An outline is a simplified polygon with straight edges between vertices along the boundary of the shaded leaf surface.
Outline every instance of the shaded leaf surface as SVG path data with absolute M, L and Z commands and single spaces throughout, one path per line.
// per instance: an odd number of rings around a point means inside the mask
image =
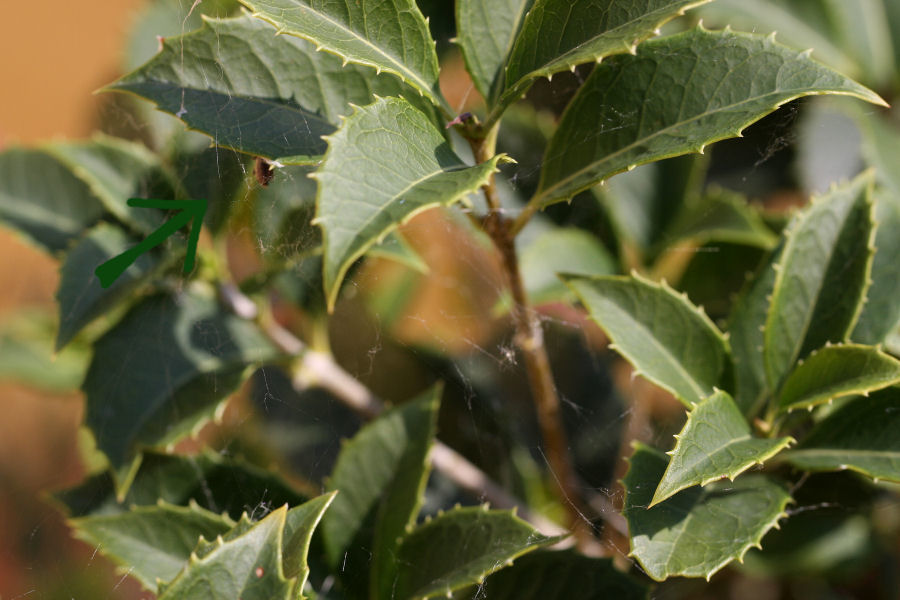
M 302 590 L 309 574 L 307 559 L 313 534 L 316 528 L 335 496 L 335 492 L 324 494 L 287 511 L 283 536 L 282 560 L 284 574 L 286 578 L 294 580 L 294 593 L 296 598 L 302 598 Z
M 505 87 L 500 103 L 501 107 L 515 100 L 525 92 L 535 78 L 571 69 L 580 64 L 599 61 L 606 56 L 631 52 L 637 43 L 654 35 L 660 26 L 691 8 L 705 3 L 710 0 L 536 0 L 533 8 L 529 11 L 506 64 Z
M 163 504 L 153 506 L 134 507 L 129 511 L 117 514 L 77 518 L 70 521 L 80 539 L 96 547 L 105 555 L 128 570 L 129 574 L 137 578 L 146 589 L 156 592 L 157 580 L 168 581 L 174 578 L 185 565 L 201 536 L 211 540 L 229 531 L 235 524 L 228 519 L 194 505 L 186 507 Z
M 497 165 L 504 157 L 499 155 L 477 166 L 467 167 L 452 150 L 440 131 L 418 110 L 406 101 L 398 98 L 381 98 L 371 105 L 357 109 L 329 140 L 329 148 L 323 166 L 314 174 L 319 182 L 317 222 L 323 229 L 325 253 L 324 282 L 330 306 L 334 304 L 340 283 L 353 261 L 400 224 L 426 208 L 451 203 L 479 189 L 497 169 Z
M 778 403 L 780 410 L 785 411 L 813 407 L 841 397 L 868 393 L 900 382 L 900 361 L 873 347 L 853 344 L 826 347 L 814 352 L 788 375 L 779 395 Z
M 218 405 L 239 383 L 246 366 L 275 358 L 279 353 L 255 325 L 222 310 L 212 298 L 199 288 L 176 296 L 157 295 L 147 299 L 132 309 L 123 320 L 96 342 L 94 356 L 83 386 L 86 396 L 86 421 L 96 437 L 98 446 L 108 457 L 114 468 L 119 468 L 131 458 L 139 445 L 156 446 L 169 443 L 186 435 L 199 424 L 210 418 Z
M 798 468 L 815 471 L 828 471 L 849 469 L 874 478 L 900 482 L 900 437 L 897 433 L 900 422 L 900 388 L 892 387 L 874 393 L 870 396 L 854 399 L 827 417 L 795 449 L 784 454 L 788 461 Z
M 794 441 L 789 437 L 766 439 L 753 437 L 749 425 L 738 407 L 727 393 L 718 391 L 695 406 L 689 413 L 687 422 L 679 434 L 667 468 L 654 494 L 651 505 L 656 505 L 685 488 L 697 485 L 703 486 L 713 481 L 727 477 L 732 480 L 745 470 L 770 458 Z
M 666 467 L 666 460 L 663 454 L 643 444 L 636 444 L 627 473 L 623 481 L 626 490 L 624 514 L 628 522 L 632 554 L 651 578 L 661 581 L 671 576 L 709 577 L 734 559 L 741 558 L 750 547 L 758 545 L 763 537 L 785 514 L 784 510 L 791 498 L 780 485 L 761 475 L 746 475 L 734 481 L 686 489 L 652 508 L 647 508 Z
M 807 55 L 777 44 L 772 38 L 729 32 L 712 32 L 698 28 L 681 34 L 647 42 L 639 47 L 636 55 L 617 56 L 594 70 L 567 109 L 546 154 L 538 195 L 533 202 L 540 206 L 564 200 L 606 178 L 637 165 L 672 156 L 701 151 L 708 143 L 739 135 L 742 129 L 786 102 L 804 95 L 830 93 L 854 96 L 878 104 L 884 103 L 875 93 L 812 61 Z
M 398 562 L 402 565 L 394 589 L 399 598 L 427 598 L 446 595 L 459 588 L 479 582 L 487 575 L 501 568 L 517 557 L 536 548 L 559 540 L 541 535 L 528 524 L 507 511 L 489 511 L 479 507 L 453 509 L 428 520 L 405 537 L 399 550 Z
M 777 272 L 765 326 L 764 361 L 769 385 L 776 389 L 796 362 L 827 343 L 843 341 L 850 333 L 860 312 L 868 283 L 873 253 L 872 240 L 874 229 L 870 196 L 871 177 L 861 176 L 853 182 L 817 200 L 793 221 L 786 235 L 784 249 L 776 267 Z
M 637 277 L 599 277 L 595 278 L 563 277 L 567 284 L 573 289 L 592 317 L 607 333 L 613 342 L 615 349 L 634 365 L 638 373 L 676 395 L 686 406 L 691 406 L 713 393 L 714 389 L 730 371 L 730 358 L 727 342 L 709 318 L 686 299 L 666 286 L 655 284 Z
M 318 48 L 342 57 L 344 61 L 368 66 L 397 76 L 439 105 L 441 96 L 438 87 L 438 60 L 427 23 L 413 0 L 393 0 L 389 2 L 374 0 L 241 0 L 255 15 L 275 25 L 279 32 L 309 40 Z
M 42 248 L 53 253 L 66 249 L 70 242 L 98 220 L 103 213 L 103 206 L 86 184 L 80 180 L 61 162 L 44 152 L 28 149 L 12 148 L 0 153 L 0 219 L 9 226 L 21 232 Z

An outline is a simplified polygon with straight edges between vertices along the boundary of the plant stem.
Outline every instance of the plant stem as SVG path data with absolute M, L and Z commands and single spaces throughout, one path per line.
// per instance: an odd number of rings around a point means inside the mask
M 503 216 L 493 174 L 483 189 L 489 210 L 483 224 L 484 231 L 491 237 L 501 256 L 503 268 L 512 297 L 511 313 L 515 330 L 516 345 L 523 355 L 534 402 L 548 466 L 557 483 L 560 500 L 568 515 L 568 523 L 579 545 L 584 547 L 592 543 L 593 537 L 585 516 L 584 504 L 569 449 L 569 445 L 561 417 L 560 402 L 554 382 L 539 316 L 529 304 L 522 279 L 515 244 L 515 232 L 510 221 Z M 495 125 L 483 138 L 470 140 L 477 163 L 482 163 L 494 156 L 497 129 Z

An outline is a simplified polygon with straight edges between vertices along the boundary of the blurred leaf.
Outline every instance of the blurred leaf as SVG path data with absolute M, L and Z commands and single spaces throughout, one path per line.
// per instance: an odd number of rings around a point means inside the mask
M 40 247 L 53 253 L 65 250 L 71 242 L 100 219 L 103 213 L 103 206 L 87 185 L 80 180 L 60 161 L 42 151 L 18 148 L 11 148 L 0 153 L 0 221 L 23 234 Z
M 900 362 L 873 347 L 854 344 L 825 346 L 814 352 L 788 375 L 781 389 L 778 400 L 778 407 L 782 412 L 804 408 L 809 409 L 841 397 L 856 395 L 866 395 L 870 392 L 900 383 Z
M 56 321 L 48 314 L 31 311 L 15 313 L 7 316 L 0 328 L 0 379 L 16 381 L 31 387 L 52 392 L 68 392 L 77 390 L 85 374 L 90 356 L 88 348 L 74 344 L 61 353 L 54 353 L 53 339 L 56 333 Z
M 651 578 L 660 581 L 672 576 L 709 577 L 736 558 L 740 560 L 750 547 L 758 546 L 763 536 L 785 516 L 785 508 L 791 498 L 782 486 L 761 475 L 745 475 L 735 481 L 686 489 L 656 506 L 649 508 L 653 493 L 666 468 L 666 460 L 664 454 L 637 442 L 628 471 L 623 481 L 626 490 L 624 514 L 628 522 L 631 541 L 631 554 Z
M 117 226 L 101 222 L 88 232 L 66 255 L 60 269 L 60 281 L 56 296 L 59 307 L 59 328 L 56 340 L 56 350 L 68 344 L 76 334 L 95 319 L 107 313 L 118 306 L 130 302 L 136 290 L 148 282 L 179 257 L 178 253 L 172 253 L 167 256 L 155 251 L 143 253 L 109 288 L 103 288 L 94 271 L 98 266 L 139 243 L 141 239 L 136 239 Z
M 323 229 L 325 253 L 324 281 L 329 307 L 333 307 L 341 281 L 353 262 L 387 234 L 416 214 L 429 207 L 450 204 L 478 190 L 497 169 L 497 165 L 506 158 L 500 154 L 475 167 L 467 167 L 452 150 L 439 130 L 415 107 L 401 98 L 381 98 L 371 105 L 358 108 L 328 140 L 328 151 L 323 164 L 314 174 L 320 185 L 316 221 Z
M 209 147 L 196 151 L 179 147 L 174 154 L 172 161 L 183 192 L 188 199 L 202 199 L 207 201 L 207 210 L 204 217 L 204 225 L 209 232 L 216 234 L 220 233 L 226 224 L 231 208 L 242 199 L 240 193 L 246 191 L 247 156 L 238 152 L 221 147 Z
M 277 509 L 260 521 L 252 524 L 243 520 L 230 532 L 212 544 L 200 545 L 197 552 L 173 581 L 161 587 L 159 600 L 180 600 L 188 598 L 203 598 L 207 600 L 292 600 L 294 583 L 284 578 L 281 559 L 282 538 L 287 510 L 285 506 Z
M 872 262 L 874 227 L 870 195 L 872 183 L 871 174 L 867 174 L 817 200 L 796 217 L 785 234 L 784 249 L 775 267 L 777 273 L 765 324 L 764 362 L 769 385 L 776 390 L 796 363 L 827 343 L 844 341 L 850 334 L 859 315 L 868 285 Z
M 96 342 L 94 356 L 83 386 L 86 396 L 86 421 L 94 433 L 99 448 L 107 455 L 113 468 L 117 470 L 125 466 L 142 446 L 158 447 L 170 444 L 186 436 L 211 419 L 227 397 L 240 383 L 248 366 L 277 358 L 279 353 L 255 325 L 223 310 L 205 290 L 194 288 L 176 296 L 159 295 L 148 298 L 130 310 L 123 320 Z M 127 487 L 127 481 L 119 481 L 118 485 Z
M 726 138 L 738 136 L 743 129 L 786 102 L 807 95 L 829 93 L 847 95 L 881 105 L 885 102 L 871 91 L 811 60 L 807 55 L 777 44 L 771 38 L 730 32 L 713 32 L 698 28 L 684 33 L 647 42 L 639 46 L 636 56 L 620 55 L 595 68 L 567 109 L 547 150 L 539 192 L 532 202 L 536 208 L 564 200 L 606 178 L 640 164 L 692 152 L 701 152 L 706 145 Z M 584 131 L 597 131 L 597 123 L 604 124 L 596 134 L 585 136 Z M 682 100 L 672 103 L 673 94 Z
M 285 258 L 304 253 L 321 245 L 321 234 L 319 228 L 311 224 L 315 210 L 317 183 L 308 176 L 312 171 L 311 167 L 297 166 L 290 166 L 275 169 L 274 176 L 268 186 L 258 190 L 254 205 L 254 222 L 255 236 L 263 254 Z
M 280 34 L 300 37 L 313 43 L 315 48 L 340 57 L 339 63 L 350 63 L 372 67 L 377 71 L 395 75 L 436 105 L 441 107 L 442 99 L 438 84 L 438 61 L 433 40 L 424 17 L 413 0 L 394 0 L 389 3 L 365 0 L 338 0 L 327 2 L 313 0 L 240 0 L 254 15 L 274 25 Z
M 427 273 L 429 268 L 422 257 L 416 252 L 399 232 L 395 231 L 388 235 L 381 243 L 374 246 L 367 252 L 367 256 L 371 256 L 390 260 L 403 265 L 420 273 Z
M 894 61 L 894 49 L 892 44 L 890 25 L 884 2 L 880 0 L 824 0 L 822 9 L 829 15 L 834 31 L 834 38 L 861 69 L 860 79 L 872 87 L 882 89 L 892 84 L 897 74 L 897 66 Z
M 712 241 L 735 244 L 740 244 L 768 249 L 775 244 L 777 237 L 764 223 L 757 210 L 747 204 L 742 196 L 721 189 L 714 189 L 708 193 L 694 206 L 687 207 L 674 222 L 670 221 L 668 236 L 672 239 L 692 239 L 702 244 Z
M 691 8 L 704 4 L 710 0 L 612 0 L 600 5 L 592 0 L 537 0 L 526 15 L 524 22 L 506 61 L 503 92 L 493 113 L 498 114 L 527 91 L 535 79 L 568 70 L 585 63 L 600 63 L 603 58 L 613 55 L 632 52 L 638 43 L 657 34 L 659 27 Z
M 156 209 L 138 208 L 127 205 L 128 198 L 138 197 L 176 200 L 176 194 L 170 183 L 165 181 L 161 165 L 157 157 L 140 144 L 99 134 L 88 141 L 60 142 L 48 145 L 45 150 L 70 169 L 74 175 L 83 181 L 111 214 L 135 231 L 146 234 L 151 233 L 165 222 L 164 213 Z
M 183 507 L 161 502 L 157 505 L 133 507 L 128 511 L 117 514 L 85 517 L 70 520 L 78 538 L 93 546 L 122 567 L 141 582 L 144 588 L 156 592 L 158 580 L 169 581 L 175 577 L 188 561 L 201 536 L 207 539 L 214 539 L 234 527 L 234 521 L 194 505 Z
M 690 412 L 686 424 L 676 437 L 677 441 L 664 474 L 653 496 L 650 507 L 659 504 L 685 488 L 698 485 L 703 486 L 726 477 L 732 480 L 747 469 L 770 458 L 795 441 L 788 437 L 766 439 L 753 437 L 749 425 L 738 407 L 726 392 L 718 391 L 696 405 Z
M 833 471 L 849 469 L 872 478 L 900 482 L 900 438 L 897 433 L 900 422 L 900 388 L 890 387 L 872 394 L 868 397 L 860 397 L 850 401 L 825 418 L 795 449 L 785 453 L 784 458 L 798 468 L 813 471 Z
M 565 276 L 564 280 L 576 294 L 591 316 L 606 332 L 613 342 L 611 346 L 634 366 L 637 373 L 669 391 L 690 407 L 712 394 L 716 386 L 720 386 L 731 371 L 729 346 L 723 335 L 704 313 L 665 284 L 659 285 L 638 277 L 602 277 L 590 278 Z
M 557 542 L 560 538 L 550 538 L 543 536 L 527 523 L 516 517 L 512 511 L 489 511 L 481 507 L 456 508 L 428 519 L 403 539 L 397 558 L 399 565 L 397 581 L 387 588 L 388 595 L 378 596 L 383 600 L 394 597 L 422 599 L 450 595 L 454 590 L 483 581 L 484 577 L 510 564 L 513 559 L 536 548 Z
M 454 598 L 502 600 L 524 600 L 529 599 L 554 600 L 600 600 L 604 599 L 627 600 L 648 600 L 650 590 L 643 584 L 616 569 L 610 559 L 589 558 L 572 551 L 548 551 L 538 550 L 520 557 L 513 564 L 489 576 L 474 594 L 457 594 Z
M 396 550 L 405 531 L 414 524 L 420 507 L 429 470 L 426 455 L 434 440 L 440 387 L 427 392 L 415 400 L 393 409 L 362 428 L 358 434 L 343 447 L 329 481 L 329 488 L 340 491 L 322 524 L 326 554 L 332 566 L 343 565 L 341 571 L 356 580 L 356 590 L 361 594 L 363 589 L 375 597 L 381 597 L 390 590 L 398 568 L 404 563 L 396 560 Z M 371 581 L 365 589 L 359 582 L 366 579 L 364 573 L 371 568 Z
M 861 143 L 862 139 L 860 129 L 852 117 L 858 112 L 856 104 L 850 104 L 849 99 L 818 98 L 804 106 L 797 127 L 797 166 L 802 186 L 807 192 L 820 195 L 827 193 L 831 186 L 840 182 L 854 177 L 861 171 L 862 163 Z
M 537 305 L 561 300 L 569 296 L 570 292 L 564 283 L 558 278 L 558 273 L 586 276 L 613 275 L 617 270 L 616 262 L 596 237 L 583 230 L 575 228 L 551 228 L 541 234 L 521 252 L 520 267 L 522 278 L 531 303 Z

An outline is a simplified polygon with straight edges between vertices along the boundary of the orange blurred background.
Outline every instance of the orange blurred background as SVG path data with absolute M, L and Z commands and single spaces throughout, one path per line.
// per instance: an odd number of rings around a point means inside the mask
M 97 590 L 110 590 L 120 581 L 107 563 L 92 556 L 92 549 L 71 539 L 58 513 L 46 503 L 35 501 L 40 491 L 75 484 L 81 476 L 75 439 L 82 408 L 80 397 L 38 394 L 18 384 L 0 381 L 3 415 L 0 419 L 0 599 L 32 598 L 53 599 L 137 598 L 137 587 L 126 580 L 111 594 Z M 142 0 L 47 0 L 39 2 L 4 2 L 0 30 L 0 147 L 12 144 L 32 145 L 54 138 L 77 138 L 86 136 L 96 125 L 102 99 L 91 92 L 118 76 L 120 51 L 129 27 Z M 0 227 L 0 327 L 10 322 L 23 307 L 41 307 L 52 311 L 57 280 L 56 262 L 25 244 L 8 231 Z

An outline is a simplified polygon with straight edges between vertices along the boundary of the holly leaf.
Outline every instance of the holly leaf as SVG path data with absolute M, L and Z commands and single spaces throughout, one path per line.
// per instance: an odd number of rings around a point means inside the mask
M 141 447 L 161 447 L 185 437 L 212 418 L 228 396 L 242 380 L 248 367 L 278 357 L 279 353 L 255 325 L 223 310 L 205 289 L 195 287 L 177 296 L 155 295 L 134 306 L 125 317 L 94 344 L 94 355 L 83 385 L 86 396 L 86 422 L 93 432 L 99 449 L 107 455 L 113 468 L 118 470 L 126 466 Z M 119 480 L 123 491 L 129 482 Z
M 731 362 L 728 344 L 723 335 L 703 312 L 666 285 L 653 283 L 635 275 L 631 277 L 590 277 L 563 276 L 564 280 L 575 293 L 590 315 L 610 337 L 612 347 L 630 362 L 641 375 L 672 393 L 689 407 L 709 396 L 731 373 Z
M 235 524 L 227 517 L 213 513 L 192 503 L 189 507 L 171 505 L 161 501 L 157 505 L 132 507 L 129 511 L 110 515 L 102 515 L 74 518 L 69 521 L 79 539 L 91 545 L 125 569 L 147 589 L 156 593 L 158 581 L 170 581 L 182 570 L 202 536 L 210 540 L 229 531 Z
M 462 51 L 466 66 L 476 88 L 486 101 L 491 102 L 502 89 L 503 75 L 502 69 L 526 15 L 534 3 L 534 0 L 459 0 L 456 4 L 456 19 L 458 32 L 456 42 Z
M 394 74 L 437 106 L 441 106 L 443 101 L 438 86 L 438 62 L 434 41 L 431 37 L 426 20 L 413 0 L 395 0 L 388 2 L 368 0 L 240 0 L 243 4 L 253 11 L 253 15 L 274 25 L 279 33 L 299 37 L 312 42 L 317 50 L 324 50 L 341 58 L 344 64 L 351 63 L 373 67 L 379 73 L 384 72 Z
M 543 536 L 528 524 L 515 516 L 512 511 L 489 511 L 484 507 L 454 508 L 428 519 L 404 538 L 400 546 L 397 561 L 403 567 L 398 570 L 397 579 L 392 585 L 393 594 L 378 596 L 383 600 L 396 597 L 423 599 L 439 596 L 450 596 L 453 591 L 469 585 L 482 582 L 486 576 L 512 563 L 515 558 L 536 548 L 557 542 L 560 538 Z
M 785 233 L 784 249 L 775 267 L 777 272 L 766 320 L 764 336 L 764 364 L 769 385 L 776 391 L 796 363 L 827 343 L 844 341 L 850 334 L 860 313 L 868 284 L 874 250 L 872 246 L 874 231 L 870 193 L 872 182 L 871 174 L 867 174 L 819 199 L 797 216 Z
M 704 4 L 710 0 L 616 0 L 600 3 L 590 0 L 537 0 L 527 14 L 521 30 L 506 62 L 504 88 L 494 113 L 498 114 L 525 93 L 537 77 L 549 77 L 558 72 L 573 69 L 580 64 L 599 61 L 610 55 L 633 52 L 638 43 L 656 34 L 661 26 L 691 8 Z
M 852 470 L 872 478 L 900 482 L 900 437 L 896 436 L 900 423 L 900 388 L 890 387 L 865 397 L 853 399 L 829 415 L 795 448 L 784 454 L 785 459 L 798 468 L 813 471 L 825 471 Z
M 336 492 L 331 492 L 320 496 L 289 510 L 286 516 L 283 540 L 282 558 L 284 575 L 288 579 L 294 581 L 294 598 L 303 598 L 302 591 L 309 574 L 310 570 L 307 564 L 307 558 L 313 534 L 319 522 L 334 499 Z
M 788 375 L 780 392 L 777 403 L 780 411 L 788 411 L 804 408 L 809 409 L 837 398 L 855 395 L 866 395 L 870 392 L 900 383 L 900 361 L 873 347 L 855 344 L 843 344 L 824 347 L 814 352 Z
M 293 583 L 284 577 L 281 561 L 282 538 L 287 511 L 287 507 L 280 507 L 258 522 L 252 523 L 244 519 L 230 531 L 212 543 L 200 543 L 188 563 L 172 582 L 161 587 L 159 600 L 171 600 L 189 598 L 202 598 L 210 600 L 293 600 Z
M 99 220 L 105 208 L 86 184 L 75 176 L 68 168 L 57 159 L 42 151 L 18 148 L 11 148 L 0 153 L 0 219 L 8 226 L 23 234 L 38 246 L 49 252 L 54 253 L 64 250 L 88 228 Z
M 735 481 L 685 489 L 657 505 L 649 508 L 654 492 L 667 467 L 664 454 L 637 442 L 623 483 L 626 489 L 624 514 L 628 523 L 631 546 L 630 556 L 634 557 L 649 576 L 658 582 L 672 576 L 709 577 L 736 558 L 740 560 L 751 547 L 759 547 L 763 536 L 786 515 L 785 508 L 791 497 L 783 487 L 762 475 L 745 475 Z
M 567 199 L 602 180 L 640 164 L 692 152 L 702 152 L 706 145 L 722 139 L 739 136 L 744 128 L 788 101 L 812 94 L 844 94 L 884 106 L 884 101 L 870 90 L 811 60 L 808 55 L 778 44 L 771 38 L 728 31 L 712 32 L 699 27 L 684 33 L 646 42 L 638 48 L 636 55 L 620 55 L 595 68 L 566 110 L 547 150 L 538 191 L 531 204 L 536 208 Z M 585 130 L 597 132 L 585 137 Z
M 353 261 L 393 230 L 416 214 L 430 207 L 450 204 L 478 190 L 498 168 L 498 164 L 506 159 L 504 155 L 498 155 L 475 167 L 467 167 L 452 150 L 440 131 L 418 110 L 405 100 L 398 98 L 379 98 L 375 103 L 357 109 L 328 140 L 328 150 L 323 165 L 313 176 L 319 181 L 317 223 L 322 227 L 324 239 L 324 281 L 329 307 L 334 307 L 340 284 Z
M 790 437 L 763 439 L 752 436 L 750 427 L 738 407 L 726 392 L 718 391 L 696 405 L 690 412 L 685 426 L 676 437 L 677 441 L 665 472 L 653 496 L 650 507 L 657 505 L 685 488 L 698 485 L 703 486 L 726 477 L 732 480 L 746 470 L 756 464 L 761 464 L 795 441 Z
M 381 76 L 361 67 L 344 68 L 340 59 L 329 54 L 316 52 L 313 44 L 294 37 L 278 36 L 273 28 L 257 19 L 245 15 L 234 19 L 206 19 L 200 30 L 164 40 L 162 50 L 146 64 L 103 89 L 110 91 L 128 92 L 155 102 L 159 109 L 179 117 L 191 128 L 210 136 L 216 145 L 293 164 L 316 163 L 327 148 L 321 137 L 333 132 L 340 116 L 348 112 L 350 103 L 367 103 L 374 93 L 388 94 L 416 93 L 391 76 Z

